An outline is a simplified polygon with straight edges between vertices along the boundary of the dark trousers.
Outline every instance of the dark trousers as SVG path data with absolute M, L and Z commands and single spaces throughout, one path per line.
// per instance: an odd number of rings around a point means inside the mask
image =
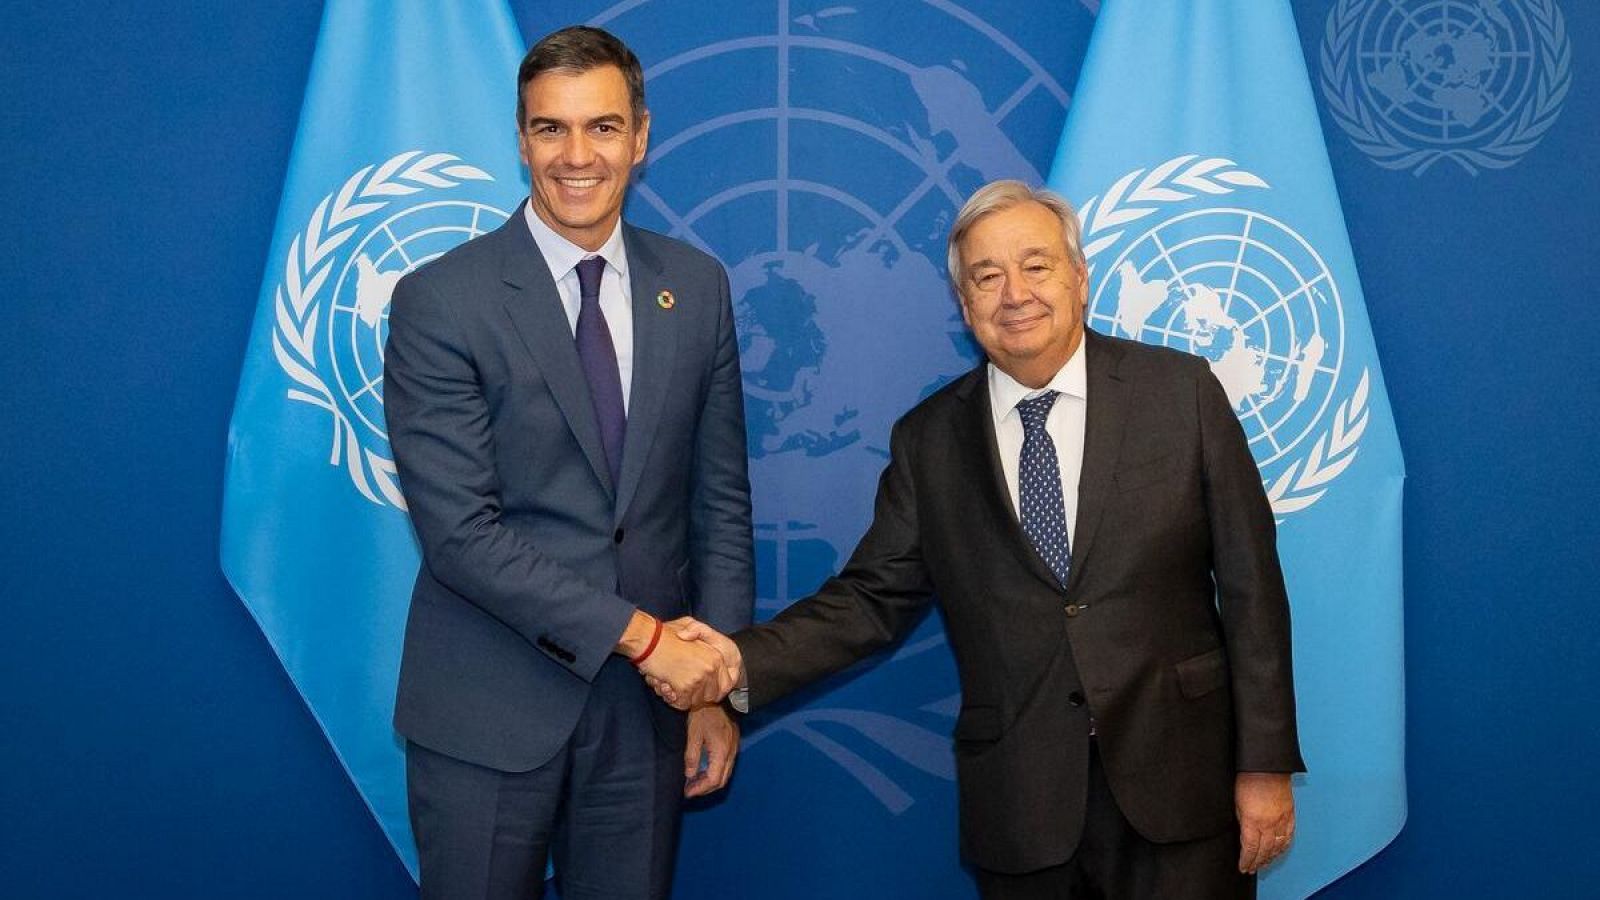
M 1075 853 L 1066 863 L 1035 872 L 1016 875 L 976 870 L 980 895 L 986 900 L 1238 900 L 1253 900 L 1256 894 L 1256 876 L 1238 873 L 1239 839 L 1237 828 L 1207 839 L 1159 845 L 1142 838 L 1122 814 L 1107 783 L 1097 747 L 1091 751 L 1084 831 Z
M 653 726 L 649 704 L 658 702 L 626 660 L 616 656 L 603 665 L 572 737 L 553 759 L 531 772 L 509 773 L 479 766 L 407 743 L 408 808 L 419 851 L 423 899 L 542 898 L 547 860 L 553 860 L 558 888 L 564 900 L 648 900 L 665 897 L 670 888 L 683 786 L 682 749 L 664 746 Z

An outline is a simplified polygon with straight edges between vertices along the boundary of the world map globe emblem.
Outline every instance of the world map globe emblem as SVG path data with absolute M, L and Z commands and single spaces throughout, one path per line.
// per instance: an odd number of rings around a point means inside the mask
M 1104 270 L 1088 303 L 1087 324 L 1100 331 L 1189 352 L 1207 359 L 1243 426 L 1266 480 L 1321 430 L 1339 378 L 1345 344 L 1344 318 L 1337 285 L 1322 257 L 1304 238 L 1279 220 L 1256 211 L 1234 208 L 1209 208 L 1186 212 L 1168 219 L 1132 239 Z
M 500 226 L 509 214 L 484 202 L 451 199 L 419 203 L 400 210 L 369 227 L 339 269 L 325 317 L 325 338 L 333 379 L 349 415 L 364 426 L 368 438 L 386 445 L 387 435 L 383 411 L 383 353 L 388 334 L 388 314 L 394 286 L 402 276 L 465 241 Z
M 332 185 L 310 213 L 303 228 L 290 239 L 280 262 L 282 273 L 273 292 L 273 355 L 289 384 L 287 399 L 313 406 L 332 416 L 333 428 L 316 439 L 327 441 L 328 463 L 344 468 L 352 486 L 371 503 L 403 510 L 406 506 L 389 448 L 383 412 L 383 360 L 392 292 L 402 276 L 459 244 L 501 225 L 509 214 L 484 199 L 504 196 L 487 172 L 448 152 L 408 150 L 365 166 Z
M 1419 174 L 1441 159 L 1452 159 L 1474 174 L 1481 168 L 1505 168 L 1529 150 L 1555 119 L 1569 84 L 1570 55 L 1560 10 L 1550 0 L 1341 0 L 1330 13 L 1322 54 L 1322 83 L 1333 117 L 1381 166 L 1415 169 Z
M 627 209 L 630 220 L 691 243 L 721 259 L 729 271 L 744 376 L 749 452 L 759 563 L 758 606 L 775 610 L 808 593 L 842 563 L 867 523 L 893 422 L 916 402 L 977 363 L 977 351 L 965 332 L 944 271 L 946 232 L 961 202 L 981 184 L 999 177 L 1042 181 L 1038 166 L 1020 147 L 1018 133 L 1037 130 L 1035 158 L 1044 161 L 1057 140 L 1067 95 L 1054 72 L 969 3 L 938 2 L 879 5 L 793 2 L 731 6 L 691 44 L 652 45 L 652 22 L 699 14 L 693 2 L 620 3 L 591 22 L 635 36 L 651 95 L 652 147 Z M 918 37 L 940 33 L 938 45 Z

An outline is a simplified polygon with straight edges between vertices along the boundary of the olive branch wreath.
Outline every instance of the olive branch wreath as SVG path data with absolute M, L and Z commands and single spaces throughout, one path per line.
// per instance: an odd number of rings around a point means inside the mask
M 1094 257 L 1123 239 L 1128 226 L 1157 212 L 1163 204 L 1192 200 L 1201 194 L 1219 196 L 1244 188 L 1271 189 L 1263 179 L 1238 167 L 1232 160 L 1188 154 L 1176 157 L 1149 169 L 1136 169 L 1116 181 L 1104 194 L 1092 197 L 1080 207 L 1081 240 L 1091 276 L 1094 270 Z M 1336 408 L 1331 427 L 1317 438 L 1306 458 L 1293 462 L 1280 476 L 1264 482 L 1273 513 L 1280 521 L 1289 514 L 1308 508 L 1326 493 L 1327 485 L 1349 466 L 1356 456 L 1360 437 L 1368 424 L 1369 372 L 1364 369 L 1354 393 Z
M 292 239 L 285 262 L 283 278 L 274 293 L 273 351 L 283 371 L 300 386 L 288 389 L 287 397 L 326 410 L 332 418 L 330 466 L 344 464 L 357 490 L 372 503 L 406 509 L 393 460 L 362 446 L 352 422 L 338 406 L 326 381 L 319 372 L 315 337 L 322 307 L 317 303 L 337 260 L 333 254 L 359 230 L 362 220 L 387 207 L 394 199 L 429 189 L 449 189 L 468 181 L 493 180 L 489 174 L 464 162 L 452 154 L 409 151 L 394 156 L 379 165 L 367 165 L 348 178 L 338 190 L 323 197 L 313 211 L 305 228 Z
M 1525 104 L 1520 113 L 1483 146 L 1441 149 L 1411 146 L 1377 118 L 1361 99 L 1349 46 L 1356 37 L 1358 22 L 1368 0 L 1340 0 L 1328 15 L 1320 57 L 1321 84 L 1331 115 L 1357 146 L 1381 167 L 1396 170 L 1414 167 L 1418 177 L 1440 159 L 1452 159 L 1472 176 L 1482 169 L 1504 169 L 1514 164 L 1538 143 L 1555 121 L 1571 84 L 1571 52 L 1562 14 L 1552 0 L 1526 0 L 1539 42 L 1539 76 L 1532 102 Z

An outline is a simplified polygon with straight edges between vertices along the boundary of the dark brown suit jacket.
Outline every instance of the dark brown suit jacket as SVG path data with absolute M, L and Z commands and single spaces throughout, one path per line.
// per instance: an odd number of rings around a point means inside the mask
M 1011 507 L 997 453 L 984 365 L 926 399 L 895 424 L 872 523 L 842 573 L 771 621 L 736 635 L 747 669 L 751 706 L 760 706 L 877 651 L 902 636 L 925 604 L 938 597 L 964 694 L 955 735 L 963 856 L 980 867 L 1003 872 L 1029 872 L 1068 860 L 1082 835 L 1091 713 L 1109 783 L 1125 815 L 1141 834 L 1156 842 L 1188 841 L 1236 827 L 1232 788 L 1237 771 L 1303 771 L 1295 724 L 1288 603 L 1276 553 L 1274 520 L 1242 428 L 1206 362 L 1194 356 L 1086 332 L 1089 403 L 1071 574 L 1064 590 L 1030 546 Z

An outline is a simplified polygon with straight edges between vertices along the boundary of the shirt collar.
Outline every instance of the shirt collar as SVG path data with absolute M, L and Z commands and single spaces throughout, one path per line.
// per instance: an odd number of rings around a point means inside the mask
M 529 229 L 555 281 L 559 282 L 584 259 L 593 256 L 600 256 L 616 271 L 625 283 L 628 276 L 627 257 L 625 252 L 620 218 L 606 242 L 596 251 L 591 253 L 556 232 L 535 213 L 531 203 L 524 203 L 524 210 Z
M 1051 389 L 1082 400 L 1087 400 L 1087 373 L 1084 347 L 1087 341 L 1080 338 L 1079 344 L 1069 359 L 1043 388 L 1033 389 L 1021 384 L 991 362 L 988 366 L 988 380 L 991 404 L 998 420 L 1014 413 L 1016 404 Z

